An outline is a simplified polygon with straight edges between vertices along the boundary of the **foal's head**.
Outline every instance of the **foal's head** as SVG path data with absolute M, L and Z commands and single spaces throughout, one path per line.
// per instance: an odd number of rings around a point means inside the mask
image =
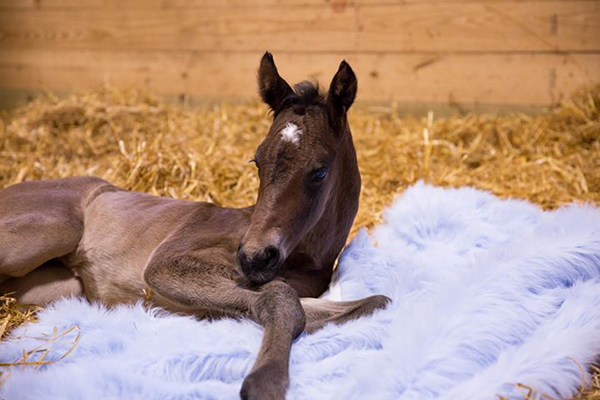
M 254 157 L 260 180 L 257 203 L 252 215 L 250 225 L 239 246 L 238 255 L 239 265 L 244 275 L 252 282 L 263 283 L 270 281 L 276 276 L 286 258 L 326 213 L 336 212 L 330 200 L 348 190 L 348 182 L 340 182 L 345 169 L 349 169 L 347 151 L 352 146 L 346 115 L 356 96 L 357 84 L 355 75 L 349 65 L 343 60 L 326 94 L 320 93 L 317 85 L 304 81 L 292 87 L 279 75 L 271 54 L 266 52 L 261 61 L 258 76 L 260 95 L 273 111 L 274 119 L 266 138 L 258 147 Z M 355 158 L 350 158 L 356 165 Z

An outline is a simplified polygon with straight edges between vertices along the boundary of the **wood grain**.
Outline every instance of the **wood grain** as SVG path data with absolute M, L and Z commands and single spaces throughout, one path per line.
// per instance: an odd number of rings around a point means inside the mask
M 281 69 L 292 82 L 314 75 L 327 84 L 341 59 L 347 58 L 358 73 L 360 84 L 359 99 L 411 103 L 433 103 L 473 109 L 482 104 L 547 105 L 581 85 L 600 80 L 600 0 L 406 0 L 400 1 L 366 0 L 0 0 L 0 89 L 5 93 L 24 93 L 45 88 L 61 92 L 90 89 L 106 81 L 118 86 L 139 86 L 175 98 L 256 98 L 255 74 L 260 56 L 267 49 L 274 53 Z
M 531 104 L 543 105 L 557 100 L 583 84 L 600 80 L 600 54 L 565 55 L 547 54 L 503 54 L 481 55 L 459 54 L 446 55 L 386 54 L 289 54 L 275 55 L 280 71 L 292 84 L 313 75 L 327 86 L 342 58 L 346 58 L 356 71 L 359 81 L 359 99 L 384 101 L 441 103 L 472 108 L 480 103 Z M 170 96 L 217 98 L 256 98 L 256 71 L 261 53 L 190 53 L 75 50 L 0 50 L 0 87 L 14 89 L 48 89 L 64 92 L 86 90 L 106 82 L 122 87 L 144 87 Z
M 474 53 L 523 52 L 600 52 L 600 1 L 569 1 L 523 2 L 505 1 L 461 3 L 446 1 L 438 4 L 427 2 L 380 5 L 350 5 L 338 10 L 327 3 L 302 5 L 276 4 L 271 5 L 235 4 L 209 5 L 202 7 L 133 8 L 128 6 L 107 8 L 6 9 L 0 10 L 0 48 L 139 50 L 250 52 L 269 50 L 275 52 L 313 52 L 328 53 L 334 51 L 365 53 L 413 52 Z
M 121 9 L 138 9 L 143 8 L 147 9 L 190 8 L 221 5 L 230 6 L 250 5 L 255 6 L 271 6 L 275 5 L 308 6 L 320 5 L 330 7 L 341 13 L 348 8 L 359 6 L 381 6 L 416 3 L 420 3 L 424 0 L 0 0 L 0 9 L 48 9 L 104 9 L 108 8 Z M 428 0 L 428 4 L 461 3 L 479 3 L 483 0 Z M 553 0 L 486 0 L 487 3 L 509 2 L 522 3 L 547 2 Z M 582 0 L 562 0 L 566 2 L 574 2 Z M 586 0 L 594 3 L 599 0 Z

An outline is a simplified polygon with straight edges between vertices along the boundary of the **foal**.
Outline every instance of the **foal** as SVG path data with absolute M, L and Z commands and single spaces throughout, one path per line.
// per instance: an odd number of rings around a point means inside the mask
M 224 315 L 250 318 L 263 326 L 264 334 L 257 360 L 242 385 L 241 397 L 245 399 L 283 399 L 287 390 L 289 355 L 292 342 L 304 329 L 311 332 L 330 322 L 338 323 L 370 313 L 387 305 L 387 297 L 376 296 L 353 302 L 333 302 L 317 299 L 329 285 L 335 261 L 345 243 L 357 210 L 361 183 L 355 152 L 346 114 L 356 95 L 356 77 L 347 62 L 341 63 L 326 95 L 321 94 L 315 85 L 303 81 L 293 89 L 279 75 L 271 54 L 267 52 L 261 60 L 258 77 L 261 98 L 272 108 L 274 119 L 270 130 L 254 156 L 260 179 L 257 205 L 241 209 L 221 208 L 212 204 L 183 201 L 123 190 L 99 178 L 87 177 L 19 183 L 0 192 L 0 292 L 16 291 L 22 302 L 44 303 L 61 296 L 76 293 L 109 305 L 138 301 L 150 289 L 153 305 L 200 316 Z

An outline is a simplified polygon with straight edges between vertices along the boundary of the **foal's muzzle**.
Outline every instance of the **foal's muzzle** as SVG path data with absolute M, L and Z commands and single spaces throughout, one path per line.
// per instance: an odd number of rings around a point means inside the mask
M 247 279 L 254 283 L 263 284 L 273 280 L 277 274 L 283 261 L 280 250 L 274 246 L 268 246 L 263 249 L 251 252 L 252 251 L 246 251 L 243 244 L 239 246 L 237 256 L 239 265 L 242 272 Z

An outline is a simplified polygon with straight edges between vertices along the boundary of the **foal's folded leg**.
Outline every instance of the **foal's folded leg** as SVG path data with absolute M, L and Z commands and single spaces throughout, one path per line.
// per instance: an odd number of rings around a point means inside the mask
M 264 285 L 259 289 L 260 294 L 257 300 L 253 305 L 252 312 L 256 319 L 264 328 L 263 339 L 257 360 L 254 365 L 251 372 L 246 378 L 242 386 L 241 395 L 242 399 L 283 399 L 289 385 L 289 359 L 292 342 L 304 329 L 306 320 L 304 312 L 297 294 L 293 288 L 283 281 L 275 280 Z
M 321 299 L 309 298 L 302 298 L 301 303 L 305 311 L 307 320 L 305 330 L 308 334 L 316 331 L 329 323 L 340 324 L 365 316 L 370 315 L 377 310 L 385 308 L 391 300 L 387 297 L 382 295 L 376 295 L 353 301 L 348 301 L 340 302 Z
M 159 249 L 147 266 L 144 277 L 148 285 L 161 297 L 179 306 L 190 310 L 202 309 L 220 312 L 234 316 L 247 316 L 263 326 L 264 335 L 257 359 L 249 375 L 244 380 L 240 394 L 243 399 L 263 399 L 267 400 L 284 399 L 289 383 L 289 357 L 292 341 L 303 331 L 305 324 L 305 315 L 297 294 L 294 289 L 282 281 L 273 281 L 264 285 L 256 292 L 239 287 L 229 275 L 232 267 L 216 264 L 214 260 L 220 260 L 222 255 L 209 250 L 191 255 L 175 256 L 169 255 Z
M 72 271 L 56 260 L 52 260 L 21 277 L 11 278 L 0 284 L 0 294 L 13 293 L 12 296 L 17 298 L 18 303 L 29 305 L 36 305 L 43 306 L 62 297 L 83 295 L 83 286 L 80 280 L 74 275 Z

